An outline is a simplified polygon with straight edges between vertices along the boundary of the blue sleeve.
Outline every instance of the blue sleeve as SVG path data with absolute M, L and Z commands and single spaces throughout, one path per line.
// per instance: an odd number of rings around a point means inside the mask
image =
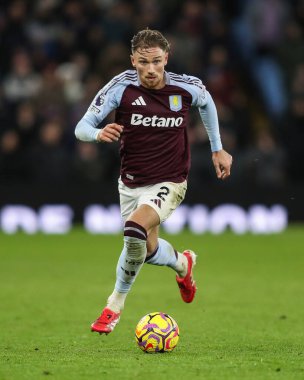
M 110 112 L 118 107 L 120 103 L 123 92 L 125 89 L 125 85 L 116 81 L 114 77 L 112 81 L 111 81 L 99 91 L 90 105 L 87 111 L 77 125 L 76 124 L 75 133 L 78 140 L 90 142 L 97 141 L 97 137 L 100 130 L 99 125 L 106 117 Z
M 180 81 L 173 83 L 184 88 L 190 93 L 192 97 L 192 101 L 191 105 L 198 108 L 202 120 L 206 129 L 209 139 L 211 147 L 212 152 L 218 151 L 222 149 L 221 137 L 220 136 L 218 119 L 216 107 L 212 98 L 200 79 L 196 77 L 183 74 Z M 174 79 L 171 81 L 174 82 Z
M 198 107 L 201 118 L 203 122 L 208 135 L 211 147 L 212 152 L 218 151 L 222 149 L 221 137 L 220 136 L 218 118 L 216 107 L 212 98 L 208 91 L 205 91 L 205 100 L 204 105 Z

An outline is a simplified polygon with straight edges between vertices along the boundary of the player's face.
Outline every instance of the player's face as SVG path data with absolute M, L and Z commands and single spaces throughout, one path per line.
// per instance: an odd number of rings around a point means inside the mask
M 158 47 L 153 47 L 145 49 L 139 49 L 135 51 L 131 57 L 132 66 L 133 65 L 137 71 L 141 83 L 144 87 L 152 89 L 159 89 L 165 86 L 164 70 L 168 60 L 168 53 Z

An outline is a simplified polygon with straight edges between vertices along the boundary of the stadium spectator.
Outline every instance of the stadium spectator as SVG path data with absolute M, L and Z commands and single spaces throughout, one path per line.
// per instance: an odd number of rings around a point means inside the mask
M 38 134 L 40 123 L 40 121 L 37 115 L 36 109 L 33 103 L 28 101 L 25 101 L 20 103 L 17 107 L 16 113 L 15 126 L 16 130 L 17 130 L 21 140 L 21 144 L 24 149 L 27 149 L 37 142 Z
M 284 75 L 285 83 L 285 87 L 290 94 L 290 88 L 294 73 L 296 68 L 299 64 L 304 62 L 304 52 L 303 35 L 303 31 L 300 26 L 295 20 L 296 19 L 291 18 L 286 25 L 284 29 L 283 39 L 276 49 L 276 57 L 283 71 Z
M 64 130 L 63 123 L 59 120 L 53 119 L 55 120 L 49 120 L 42 124 L 39 134 L 39 139 L 36 145 L 32 147 L 30 161 L 31 159 L 31 171 L 32 179 L 36 184 L 41 183 L 54 186 L 60 183 L 66 183 L 70 180 L 71 157 L 67 149 L 65 149 L 64 142 Z
M 29 99 L 35 97 L 38 93 L 41 87 L 41 79 L 39 75 L 34 72 L 29 54 L 24 50 L 19 50 L 14 53 L 12 59 L 12 69 L 4 79 L 3 88 L 5 97 L 11 102 L 15 103 L 22 100 Z
M 283 127 L 283 138 L 287 152 L 287 170 L 291 183 L 303 183 L 302 162 L 303 149 L 302 144 L 304 136 L 304 85 L 303 88 L 303 92 L 294 94 L 291 102 L 289 112 L 285 120 Z
M 285 183 L 285 153 L 278 143 L 276 141 L 270 131 L 265 128 L 261 128 L 257 133 L 254 143 L 251 147 L 246 150 L 241 160 L 241 172 L 240 174 L 247 184 L 254 186 L 256 184 L 261 187 L 279 188 Z
M 263 101 L 269 117 L 273 118 L 277 121 L 283 115 L 287 105 L 287 96 L 284 84 L 282 71 L 274 56 L 274 51 L 281 41 L 283 29 L 289 13 L 289 6 L 282 0 L 251 0 L 243 3 L 242 7 L 242 11 L 238 17 L 234 22 L 233 26 L 234 40 L 242 57 L 248 68 L 249 73 L 254 81 Z
M 10 57 L 12 56 L 13 52 L 22 47 L 24 48 L 29 48 L 28 41 L 26 34 L 26 30 L 28 19 L 28 10 L 26 1 L 22 0 L 15 0 L 11 1 L 6 1 L 6 4 L 1 3 L 0 14 L 0 69 L 6 73 L 9 71 L 10 63 Z
M 79 142 L 76 146 L 74 159 L 73 162 L 73 176 L 74 174 L 73 182 L 86 183 L 101 183 L 104 178 L 104 164 L 100 156 L 100 151 L 97 145 L 87 143 Z
M 10 184 L 17 184 L 21 181 L 26 182 L 28 176 L 26 164 L 22 159 L 20 138 L 16 130 L 10 129 L 12 130 L 6 130 L 0 137 L 0 181 Z

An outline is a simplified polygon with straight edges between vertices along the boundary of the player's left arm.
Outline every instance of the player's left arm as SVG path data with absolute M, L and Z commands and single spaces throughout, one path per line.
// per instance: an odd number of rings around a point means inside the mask
M 214 102 L 210 94 L 202 84 L 202 87 L 195 91 L 195 96 L 194 96 L 192 105 L 197 106 L 202 120 L 208 135 L 211 147 L 213 164 L 218 178 L 224 180 L 230 176 L 232 161 L 232 156 L 223 149 L 221 141 L 218 118 L 216 107 Z
M 221 149 L 221 150 L 213 152 L 212 153 L 212 158 L 213 164 L 215 168 L 216 174 L 218 179 L 222 179 L 223 180 L 229 177 L 230 175 L 232 163 L 232 156 L 223 149 Z

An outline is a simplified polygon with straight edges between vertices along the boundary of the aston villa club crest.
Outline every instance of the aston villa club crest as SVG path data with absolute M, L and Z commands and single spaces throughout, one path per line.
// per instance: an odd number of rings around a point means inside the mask
M 182 109 L 182 96 L 180 95 L 171 95 L 170 97 L 169 95 L 169 99 L 170 109 L 173 111 L 178 111 Z

